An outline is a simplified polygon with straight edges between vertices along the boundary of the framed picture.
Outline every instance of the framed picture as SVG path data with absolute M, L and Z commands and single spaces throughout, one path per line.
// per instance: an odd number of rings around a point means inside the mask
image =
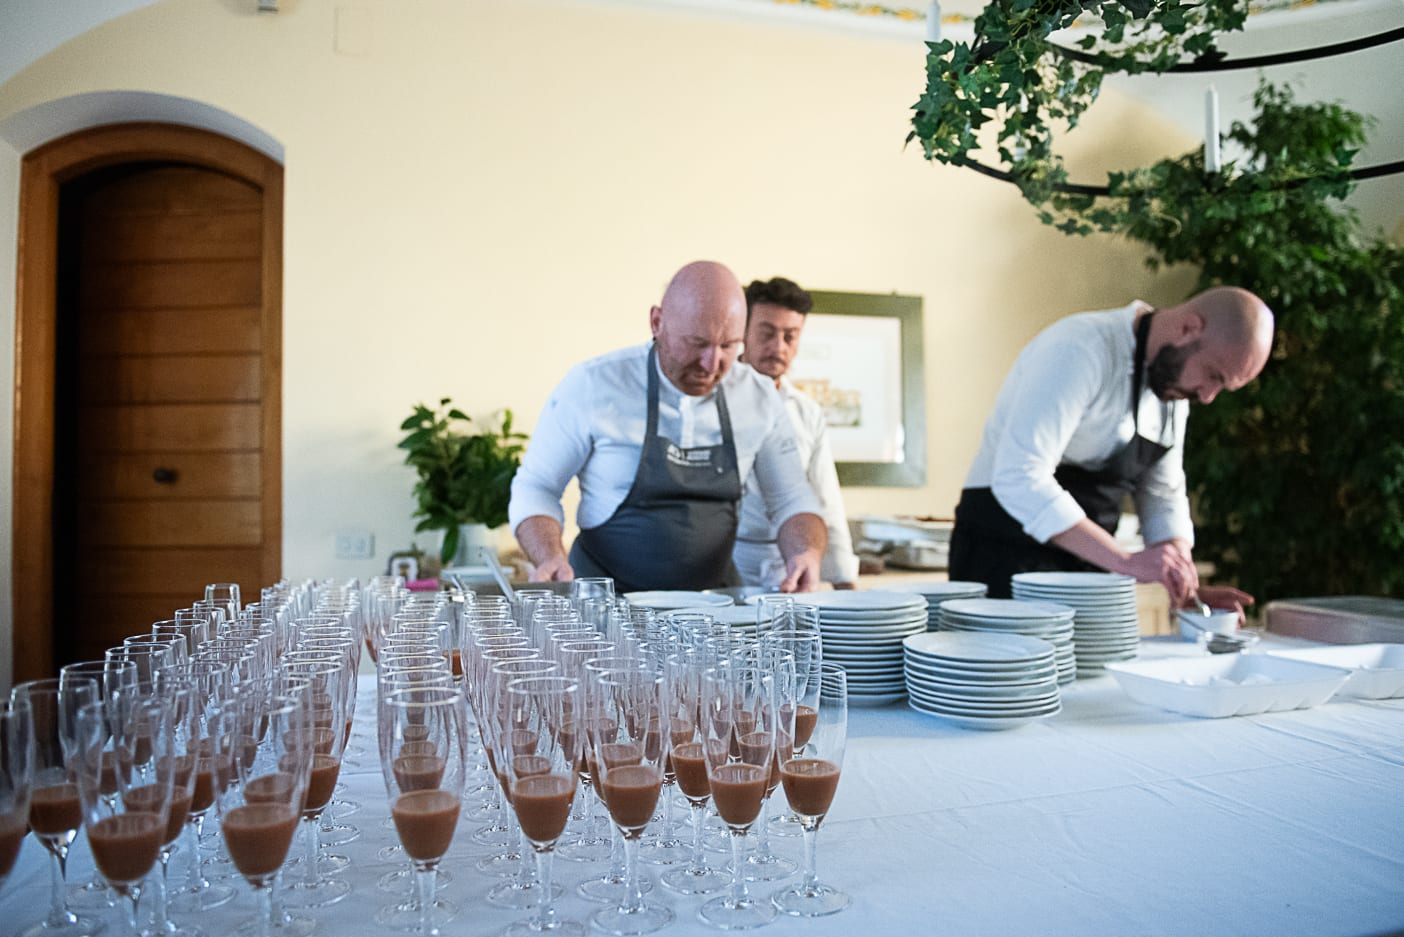
M 800 348 L 788 374 L 798 388 L 822 405 L 841 485 L 922 487 L 926 482 L 926 464 L 923 315 L 922 298 L 913 296 L 813 291 L 814 307 L 807 317 Z

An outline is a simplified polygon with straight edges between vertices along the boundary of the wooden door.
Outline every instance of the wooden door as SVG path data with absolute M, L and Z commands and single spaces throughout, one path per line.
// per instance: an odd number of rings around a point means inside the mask
M 76 623 L 75 659 L 89 659 L 201 596 L 206 582 L 231 580 L 256 597 L 261 583 L 261 196 L 255 186 L 217 171 L 182 165 L 147 164 L 106 169 L 65 186 L 61 211 L 61 266 L 71 248 L 75 289 L 71 311 L 60 296 L 61 320 L 72 319 L 72 348 L 61 344 L 59 374 L 75 377 L 76 394 L 59 396 L 58 443 L 73 453 L 58 465 L 56 496 L 69 515 L 57 566 L 77 571 L 72 587 L 57 594 L 61 619 Z
M 281 167 L 238 143 L 190 128 L 131 125 L 79 133 L 26 158 L 21 207 L 22 247 L 16 470 L 16 680 L 53 673 L 66 660 L 89 659 L 201 596 L 206 582 L 235 581 L 248 596 L 279 578 L 281 559 L 280 335 Z

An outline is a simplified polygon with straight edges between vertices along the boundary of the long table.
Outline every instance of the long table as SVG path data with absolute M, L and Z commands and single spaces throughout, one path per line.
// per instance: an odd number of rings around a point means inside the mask
M 1310 710 L 1211 720 L 1181 716 L 1132 702 L 1108 675 L 1064 687 L 1062 713 L 1043 722 L 1000 733 L 966 730 L 900 706 L 851 710 L 849 745 L 838 797 L 819 835 L 819 874 L 854 898 L 846 912 L 815 920 L 782 918 L 763 931 L 777 935 L 889 935 L 919 933 L 962 935 L 1306 935 L 1322 937 L 1404 933 L 1404 701 L 1334 701 Z M 375 857 L 396 835 L 384 826 L 386 796 L 375 755 L 373 687 L 363 686 L 352 744 L 363 751 L 344 766 L 345 798 L 364 805 L 348 819 L 363 835 L 335 851 L 350 856 L 350 898 L 317 912 L 320 934 L 379 934 L 371 915 L 391 898 L 374 883 L 394 866 Z M 487 853 L 460 830 L 445 865 L 456 878 L 442 892 L 462 907 L 444 934 L 490 935 L 524 914 L 491 907 L 481 899 L 496 880 L 475 871 L 474 862 Z M 47 907 L 48 857 L 31 837 L 0 897 L 0 935 L 19 931 Z M 557 880 L 568 893 L 558 904 L 560 915 L 583 920 L 596 906 L 574 895 L 574 884 L 602 871 L 595 865 L 556 861 Z M 251 918 L 254 906 L 245 885 L 236 900 L 193 921 L 213 937 Z M 695 920 L 700 900 L 653 890 L 678 916 L 666 934 L 716 933 Z M 84 882 L 93 867 L 81 836 L 70 861 L 70 882 Z M 1156 639 L 1144 642 L 1142 657 L 1192 653 L 1187 645 Z M 799 860 L 798 838 L 771 838 L 777 851 Z

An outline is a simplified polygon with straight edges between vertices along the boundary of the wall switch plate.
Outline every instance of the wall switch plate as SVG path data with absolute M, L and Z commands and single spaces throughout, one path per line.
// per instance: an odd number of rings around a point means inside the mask
M 335 536 L 335 559 L 368 559 L 374 557 L 374 536 L 371 531 L 358 529 L 339 530 Z

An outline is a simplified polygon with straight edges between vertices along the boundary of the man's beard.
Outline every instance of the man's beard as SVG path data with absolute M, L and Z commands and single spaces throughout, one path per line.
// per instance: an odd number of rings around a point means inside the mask
M 1179 347 L 1169 344 L 1162 346 L 1147 366 L 1146 373 L 1147 386 L 1157 397 L 1163 400 L 1188 398 L 1189 394 L 1179 387 L 1178 383 L 1188 358 L 1199 349 L 1201 341 L 1197 340 L 1187 346 Z

